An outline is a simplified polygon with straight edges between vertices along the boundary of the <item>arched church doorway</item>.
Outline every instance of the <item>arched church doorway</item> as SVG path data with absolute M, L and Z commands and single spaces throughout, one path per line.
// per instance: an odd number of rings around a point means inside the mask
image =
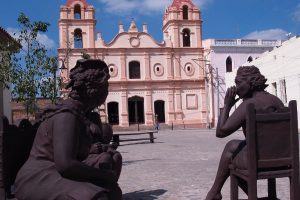
M 165 123 L 165 102 L 161 100 L 158 100 L 154 102 L 154 110 L 156 116 L 157 114 L 157 119 L 159 123 Z
M 143 98 L 138 96 L 135 96 L 128 99 L 128 106 L 129 124 L 145 123 L 144 122 L 144 100 Z
M 116 102 L 109 102 L 107 105 L 108 116 L 108 120 L 109 124 L 118 125 L 119 123 L 119 112 L 118 103 Z

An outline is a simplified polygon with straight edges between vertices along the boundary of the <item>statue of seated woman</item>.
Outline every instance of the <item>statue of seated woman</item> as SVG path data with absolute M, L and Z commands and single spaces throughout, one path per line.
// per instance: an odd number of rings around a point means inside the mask
M 219 117 L 216 132 L 216 136 L 220 138 L 227 137 L 242 127 L 243 131 L 246 130 L 245 123 L 246 125 L 246 108 L 248 104 L 253 103 L 255 106 L 256 110 L 262 110 L 271 107 L 277 109 L 284 106 L 280 99 L 275 96 L 270 94 L 264 90 L 268 85 L 265 84 L 267 80 L 260 72 L 258 68 L 254 66 L 246 66 L 238 68 L 235 80 L 236 86 L 231 87 L 227 90 L 224 102 L 224 109 Z M 245 140 L 231 140 L 226 145 L 221 156 L 217 174 L 213 185 L 204 200 L 222 200 L 221 190 L 226 180 L 229 176 L 229 165 L 231 164 L 235 165 L 240 169 L 247 169 L 247 153 Z M 233 115 L 228 116 L 231 109 L 239 99 L 242 99 L 243 101 L 232 114 Z M 247 193 L 247 185 L 244 181 L 240 180 L 239 185 Z M 236 99 L 236 94 L 240 97 Z
M 93 109 L 104 103 L 108 94 L 108 85 L 109 73 L 107 65 L 101 60 L 86 59 L 78 60 L 76 65 L 70 72 L 70 81 L 66 87 L 70 89 L 69 98 L 61 102 L 46 109 L 41 118 L 41 123 L 38 129 L 30 154 L 29 158 L 18 173 L 15 184 L 15 189 L 16 197 L 21 200 L 91 200 L 122 200 L 122 192 L 117 182 L 121 172 L 122 158 L 120 154 L 116 152 L 113 157 L 109 152 L 104 152 L 100 153 L 96 156 L 90 156 L 90 149 L 93 141 L 92 136 L 94 130 L 94 126 L 87 116 Z

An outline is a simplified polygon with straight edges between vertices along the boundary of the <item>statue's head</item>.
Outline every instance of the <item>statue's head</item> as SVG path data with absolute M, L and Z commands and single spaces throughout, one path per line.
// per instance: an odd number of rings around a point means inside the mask
M 69 95 L 72 99 L 78 100 L 84 102 L 92 103 L 94 107 L 98 106 L 104 103 L 108 94 L 108 80 L 110 77 L 108 67 L 105 62 L 98 59 L 82 59 L 77 61 L 76 65 L 70 72 L 70 81 L 66 87 L 66 89 L 71 88 Z
M 255 91 L 262 91 L 268 86 L 266 83 L 267 79 L 262 75 L 257 67 L 253 66 L 241 66 L 243 67 L 238 68 L 236 76 L 235 81 L 237 88 L 237 94 L 242 98 L 246 97 L 250 95 Z

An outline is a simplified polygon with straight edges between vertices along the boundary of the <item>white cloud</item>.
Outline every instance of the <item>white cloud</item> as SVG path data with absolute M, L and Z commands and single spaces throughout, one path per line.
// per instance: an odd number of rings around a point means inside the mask
M 250 39 L 267 39 L 282 40 L 287 39 L 288 33 L 288 32 L 282 29 L 276 28 L 278 29 L 271 29 L 259 31 L 255 31 L 250 33 L 243 37 L 243 38 Z
M 50 38 L 45 34 L 38 33 L 37 38 L 38 41 L 48 49 L 55 49 L 56 47 L 55 41 Z M 9 28 L 6 29 L 9 34 L 13 37 L 17 39 L 20 35 L 20 30 L 18 29 L 9 27 Z M 22 46 L 26 46 L 26 44 L 22 44 Z
M 141 14 L 150 14 L 154 12 L 163 12 L 167 6 L 171 5 L 172 1 L 173 0 L 97 0 L 101 3 L 104 4 L 105 10 L 106 12 L 113 13 L 119 15 L 130 14 L 130 13 L 135 11 Z M 194 0 L 193 3 L 202 8 L 205 5 L 212 2 L 214 0 Z
M 293 13 L 293 17 L 295 21 L 300 22 L 300 3 L 299 3 L 296 8 L 295 12 Z
M 56 48 L 56 44 L 55 44 L 54 40 L 53 40 L 50 38 L 45 34 L 38 34 L 37 36 L 37 40 L 42 44 L 48 49 L 52 49 Z

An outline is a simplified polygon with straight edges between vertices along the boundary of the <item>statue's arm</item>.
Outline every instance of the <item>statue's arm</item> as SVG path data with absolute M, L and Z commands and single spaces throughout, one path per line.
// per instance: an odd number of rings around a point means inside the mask
M 61 113 L 54 116 L 53 121 L 53 139 L 54 157 L 54 161 L 56 165 L 57 170 L 63 177 L 74 180 L 79 181 L 85 181 L 93 183 L 101 183 L 116 184 L 117 180 L 115 173 L 111 170 L 105 170 L 91 167 L 77 160 L 77 156 L 79 147 L 80 124 L 77 118 L 73 114 L 69 113 Z
M 220 115 L 218 121 L 216 132 L 216 136 L 220 138 L 222 138 L 226 137 L 231 134 L 237 130 L 241 127 L 243 122 L 245 119 L 245 107 L 244 102 L 235 110 L 231 116 L 229 116 L 230 111 L 237 101 L 237 99 L 235 99 L 236 94 L 236 90 L 235 87 L 232 87 L 227 90 L 226 95 L 224 101 L 224 107 L 223 111 Z

